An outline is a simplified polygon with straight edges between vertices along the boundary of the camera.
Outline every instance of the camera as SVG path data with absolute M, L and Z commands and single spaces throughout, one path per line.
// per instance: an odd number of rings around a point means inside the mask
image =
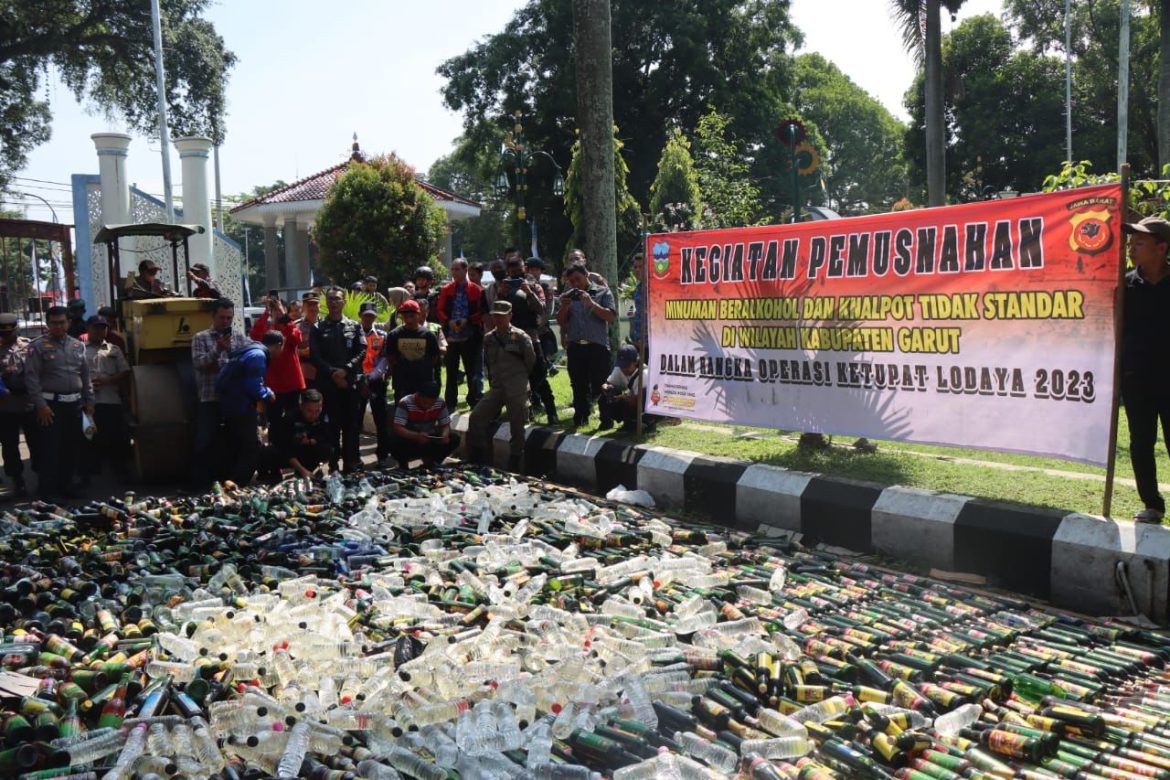
M 508 284 L 515 287 L 521 285 L 524 281 L 524 279 L 520 277 L 506 277 L 505 280 Z
M 581 299 L 583 294 L 580 289 L 575 289 L 570 292 L 570 299 L 575 301 Z

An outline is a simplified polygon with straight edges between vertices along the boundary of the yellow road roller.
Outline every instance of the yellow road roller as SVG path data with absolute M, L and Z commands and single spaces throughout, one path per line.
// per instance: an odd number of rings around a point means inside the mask
M 205 230 L 197 225 L 150 223 L 103 226 L 95 238 L 95 244 L 106 244 L 109 267 L 109 292 L 121 331 L 127 338 L 127 357 L 132 367 L 129 394 L 135 468 L 139 478 L 147 482 L 186 480 L 190 475 L 196 402 L 195 378 L 191 358 L 191 344 L 194 334 L 211 327 L 213 299 L 176 296 L 129 299 L 123 293 L 135 277 L 131 270 L 123 277 L 120 240 L 129 237 L 142 237 L 170 245 L 172 272 L 177 285 L 186 282 L 186 294 L 190 296 L 188 237 Z

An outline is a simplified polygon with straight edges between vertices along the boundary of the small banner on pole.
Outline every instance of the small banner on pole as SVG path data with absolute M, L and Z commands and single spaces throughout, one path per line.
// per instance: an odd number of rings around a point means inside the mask
M 708 421 L 1028 453 L 1099 464 L 1107 461 L 1115 345 L 1114 307 L 1122 213 L 1121 186 L 1112 184 L 1010 199 L 813 223 L 648 235 L 649 364 L 646 412 Z

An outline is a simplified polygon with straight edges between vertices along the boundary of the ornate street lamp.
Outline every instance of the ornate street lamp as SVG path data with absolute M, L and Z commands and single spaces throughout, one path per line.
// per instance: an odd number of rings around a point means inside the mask
M 524 245 L 524 228 L 527 218 L 525 201 L 528 187 L 527 176 L 529 167 L 536 157 L 543 157 L 553 166 L 554 172 L 552 191 L 555 196 L 560 197 L 564 195 L 564 181 L 561 168 L 550 154 L 542 150 L 531 149 L 524 136 L 521 121 L 522 113 L 518 110 L 512 114 L 515 121 L 512 129 L 506 133 L 502 144 L 495 183 L 497 194 L 504 195 L 513 187 L 516 206 L 517 234 L 517 248 Z M 530 229 L 530 238 L 534 244 L 535 224 Z M 509 170 L 512 174 L 510 179 Z

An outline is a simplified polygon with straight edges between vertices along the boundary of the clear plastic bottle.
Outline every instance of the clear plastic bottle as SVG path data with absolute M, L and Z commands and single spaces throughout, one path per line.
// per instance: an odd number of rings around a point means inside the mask
M 401 775 L 391 767 L 372 759 L 365 759 L 357 764 L 358 772 L 361 777 L 370 780 L 401 780 Z
M 851 695 L 835 696 L 816 703 L 805 706 L 791 715 L 792 719 L 802 724 L 808 722 L 821 723 L 847 712 L 855 704 Z
M 710 610 L 710 612 L 697 612 L 685 616 L 679 619 L 672 627 L 676 634 L 688 634 L 715 626 L 718 621 L 718 614 Z
M 144 752 L 146 745 L 148 730 L 147 724 L 139 724 L 131 730 L 114 765 L 104 776 L 104 780 L 120 780 L 131 777 L 134 764 Z
M 536 766 L 528 766 L 528 774 L 524 777 L 530 777 L 536 780 L 601 780 L 601 774 L 584 766 L 569 764 L 556 764 L 547 762 Z
M 173 755 L 177 757 L 187 757 L 194 758 L 196 754 L 192 729 L 188 723 L 180 722 L 173 727 L 171 733 L 173 751 Z
M 750 753 L 757 753 L 768 759 L 785 759 L 798 758 L 807 754 L 813 749 L 814 745 L 808 738 L 796 736 L 778 737 L 768 739 L 755 739 L 743 740 L 739 745 L 741 756 Z
M 422 728 L 419 732 L 423 739 L 424 743 L 428 745 L 437 765 L 444 768 L 449 769 L 454 767 L 459 757 L 459 748 L 457 744 L 444 727 L 436 724 Z
M 223 756 L 214 738 L 206 721 L 200 716 L 195 716 L 190 719 L 193 735 L 193 740 L 195 751 L 195 758 L 208 770 L 213 774 L 222 770 L 226 764 Z
M 146 749 L 149 754 L 157 756 L 169 756 L 174 754 L 171 746 L 170 735 L 166 726 L 160 722 L 150 724 L 148 731 Z
M 551 750 L 553 741 L 552 728 L 554 716 L 551 712 L 543 716 L 527 730 L 526 735 L 528 740 L 526 748 L 527 752 L 526 765 L 530 768 L 540 764 L 547 763 L 551 760 Z
M 687 754 L 727 774 L 734 774 L 739 758 L 735 753 L 692 732 L 675 732 L 674 741 L 678 743 Z
M 197 669 L 190 663 L 152 660 L 147 663 L 145 670 L 150 677 L 156 679 L 170 674 L 175 684 L 185 684 L 195 679 Z
M 121 750 L 126 740 L 126 735 L 118 729 L 99 734 L 95 734 L 68 747 L 70 766 L 82 766 L 94 763 L 101 758 Z
M 808 731 L 803 723 L 772 709 L 761 707 L 755 716 L 759 728 L 777 737 L 791 736 L 808 737 Z
M 277 778 L 297 778 L 300 774 L 300 769 L 308 750 L 311 733 L 311 728 L 308 721 L 302 720 L 296 722 L 292 728 L 277 767 Z
M 768 590 L 774 593 L 781 593 L 785 587 L 787 574 L 785 566 L 777 564 L 776 568 L 769 580 Z
M 174 659 L 181 661 L 192 661 L 200 655 L 200 650 L 197 643 L 185 637 L 166 631 L 155 634 L 155 640 L 163 650 Z
M 524 740 L 515 712 L 508 702 L 496 700 L 490 703 L 497 729 L 503 741 L 502 751 L 518 749 L 523 744 Z
M 626 675 L 621 678 L 623 689 L 623 696 L 630 704 L 637 720 L 653 729 L 658 729 L 658 718 L 649 694 L 641 679 L 634 675 Z
M 419 756 L 408 751 L 396 747 L 383 756 L 383 760 L 399 771 L 420 780 L 447 780 L 447 772 L 442 768 L 423 759 Z
M 941 736 L 956 736 L 960 730 L 968 727 L 978 721 L 982 714 L 983 710 L 979 704 L 973 703 L 967 703 L 934 719 L 933 728 L 936 733 Z

